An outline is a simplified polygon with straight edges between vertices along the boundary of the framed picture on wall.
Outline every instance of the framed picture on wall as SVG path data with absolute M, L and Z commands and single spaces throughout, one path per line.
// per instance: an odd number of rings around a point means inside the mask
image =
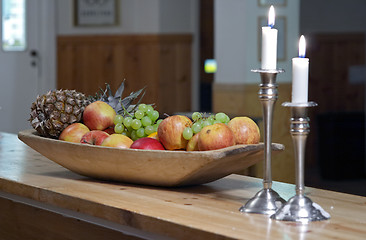
M 118 5 L 117 0 L 74 0 L 75 26 L 97 26 L 114 25 L 118 25 Z
M 260 6 L 264 6 L 266 7 L 271 5 L 278 6 L 286 6 L 287 2 L 287 0 L 258 0 L 258 5 Z
M 277 48 L 277 57 L 278 61 L 286 61 L 287 57 L 287 50 L 286 52 L 287 46 L 286 40 L 287 32 L 287 26 L 286 17 L 284 16 L 276 16 L 274 29 L 275 27 L 278 31 Z M 258 20 L 258 44 L 258 60 L 261 61 L 261 47 L 262 31 L 262 27 L 268 25 L 268 16 L 260 16 Z

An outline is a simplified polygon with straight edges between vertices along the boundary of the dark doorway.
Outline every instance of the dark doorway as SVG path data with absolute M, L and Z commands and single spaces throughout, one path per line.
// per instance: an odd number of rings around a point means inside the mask
M 366 170 L 365 153 L 365 82 L 358 70 L 365 68 L 365 37 L 363 33 L 315 33 L 308 36 L 310 41 L 308 55 L 312 63 L 309 74 L 309 99 L 316 101 L 319 105 L 309 112 L 311 120 L 311 133 L 308 140 L 306 158 L 307 167 L 306 184 L 310 186 L 362 195 L 366 195 L 364 184 L 366 180 L 365 175 Z
M 212 112 L 212 86 L 214 79 L 213 73 L 206 73 L 204 70 L 204 64 L 206 59 L 214 59 L 214 0 L 200 0 L 200 111 L 205 112 Z

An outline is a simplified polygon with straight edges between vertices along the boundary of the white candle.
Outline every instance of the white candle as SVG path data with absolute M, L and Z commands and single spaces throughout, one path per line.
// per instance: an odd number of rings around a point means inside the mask
M 299 57 L 293 58 L 292 61 L 292 102 L 295 103 L 307 103 L 308 101 L 308 79 L 309 63 L 309 59 L 305 58 L 306 44 L 303 34 L 300 38 L 299 45 Z
M 275 15 L 274 8 L 272 5 L 269 10 L 268 19 L 268 26 L 266 26 L 262 27 L 262 49 L 261 68 L 264 69 L 276 69 L 277 57 L 277 40 L 278 30 L 273 28 L 273 27 L 275 23 Z

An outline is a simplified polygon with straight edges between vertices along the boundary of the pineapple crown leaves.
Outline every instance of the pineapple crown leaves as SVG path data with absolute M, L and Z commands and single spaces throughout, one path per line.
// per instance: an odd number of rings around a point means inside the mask
M 97 93 L 95 97 L 93 98 L 95 99 L 106 102 L 107 103 L 114 108 L 117 114 L 125 115 L 130 113 L 133 112 L 141 101 L 144 96 L 146 92 L 146 86 L 143 88 L 135 92 L 131 92 L 130 95 L 122 99 L 122 97 L 125 87 L 124 82 L 125 84 L 125 80 L 124 80 L 117 90 L 115 94 L 113 95 L 112 91 L 109 84 L 107 82 L 106 85 L 106 90 L 100 89 L 100 93 Z M 135 104 L 131 104 L 137 99 L 139 101 Z

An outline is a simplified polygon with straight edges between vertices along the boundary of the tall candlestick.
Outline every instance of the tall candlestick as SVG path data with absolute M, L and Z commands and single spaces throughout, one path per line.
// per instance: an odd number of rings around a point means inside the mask
M 307 103 L 308 101 L 308 79 L 309 63 L 309 59 L 305 58 L 306 44 L 303 34 L 300 38 L 299 45 L 299 57 L 293 58 L 292 61 L 292 102 L 295 103 Z
M 268 26 L 266 26 L 262 27 L 262 51 L 261 68 L 264 69 L 276 69 L 277 57 L 277 40 L 278 30 L 273 28 L 273 27 L 275 23 L 275 15 L 274 8 L 272 5 L 269 10 L 268 19 Z

